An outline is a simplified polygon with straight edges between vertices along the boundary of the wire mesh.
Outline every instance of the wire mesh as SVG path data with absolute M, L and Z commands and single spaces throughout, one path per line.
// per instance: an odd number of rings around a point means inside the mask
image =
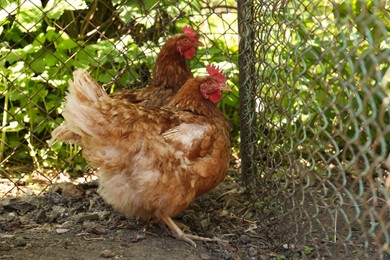
M 252 148 L 241 149 L 241 156 L 253 159 L 252 151 L 256 150 L 254 161 L 257 170 L 253 171 L 250 166 L 242 169 L 256 174 L 255 183 L 250 186 L 257 199 L 253 203 L 253 208 L 260 216 L 258 220 L 276 250 L 291 258 L 309 254 L 313 258 L 330 256 L 341 257 L 387 258 L 389 254 L 389 202 L 388 170 L 389 116 L 388 87 L 390 47 L 389 43 L 389 3 L 381 1 L 277 1 L 241 1 L 241 5 L 251 7 L 239 9 L 241 36 L 252 39 L 241 39 L 240 57 L 247 57 L 246 65 L 250 63 L 250 67 L 239 67 L 244 71 L 240 78 L 241 90 L 249 91 L 244 99 L 250 108 L 242 110 L 241 120 L 253 120 L 245 123 L 245 131 L 241 132 L 243 140 L 250 141 L 244 145 Z M 255 102 L 255 116 L 250 101 Z M 255 83 L 255 95 L 250 94 Z M 248 72 L 255 66 L 255 73 Z M 249 8 L 253 8 L 249 15 Z
M 78 67 L 90 72 L 93 77 L 110 92 L 128 88 L 141 88 L 149 84 L 155 60 L 162 45 L 171 36 L 180 32 L 183 25 L 191 25 L 200 35 L 200 39 L 208 47 L 198 50 L 195 58 L 189 61 L 189 65 L 195 75 L 205 73 L 205 66 L 212 62 L 222 68 L 229 78 L 231 85 L 237 85 L 238 78 L 237 55 L 237 13 L 235 1 L 156 1 L 86 0 L 64 1 L 51 0 L 47 1 L 33 0 L 29 1 L 3 1 L 0 7 L 0 76 L 1 130 L 0 155 L 2 185 L 0 196 L 16 195 L 42 192 L 54 182 L 66 178 L 92 179 L 93 170 L 89 168 L 81 155 L 78 147 L 70 145 L 65 146 L 59 145 L 49 148 L 47 144 L 52 130 L 62 122 L 61 105 L 72 71 Z M 238 121 L 238 91 L 237 87 L 220 105 L 225 112 Z M 238 125 L 234 131 L 238 137 Z
M 258 226 L 256 231 L 266 235 L 268 239 L 265 251 L 277 252 L 275 257 L 302 258 L 309 256 L 313 258 L 328 257 L 387 258 L 389 254 L 389 194 L 389 108 L 390 54 L 389 29 L 390 21 L 388 1 L 311 1 L 305 0 L 237 1 L 127 1 L 119 0 L 7 1 L 0 6 L 0 85 L 1 125 L 0 160 L 1 170 L 0 196 L 7 196 L 42 192 L 54 182 L 66 177 L 92 178 L 93 174 L 81 156 L 78 148 L 70 145 L 48 148 L 47 143 L 52 129 L 61 124 L 61 104 L 74 68 L 86 68 L 109 92 L 127 88 L 138 88 L 149 84 L 155 58 L 164 41 L 187 23 L 202 32 L 201 39 L 207 47 L 198 51 L 190 66 L 195 74 L 204 72 L 203 67 L 211 62 L 218 64 L 227 75 L 234 91 L 222 101 L 221 108 L 231 121 L 234 149 L 241 153 L 243 178 L 251 195 L 252 212 Z M 240 40 L 238 56 L 238 33 Z

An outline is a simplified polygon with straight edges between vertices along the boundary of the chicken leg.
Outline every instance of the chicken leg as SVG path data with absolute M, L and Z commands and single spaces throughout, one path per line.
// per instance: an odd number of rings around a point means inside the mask
M 170 217 L 161 217 L 160 219 L 167 225 L 171 232 L 173 236 L 177 239 L 182 240 L 190 244 L 196 248 L 196 243 L 192 240 L 197 240 L 201 241 L 210 242 L 219 241 L 218 239 L 214 239 L 197 236 L 196 235 L 186 234 L 182 231 Z

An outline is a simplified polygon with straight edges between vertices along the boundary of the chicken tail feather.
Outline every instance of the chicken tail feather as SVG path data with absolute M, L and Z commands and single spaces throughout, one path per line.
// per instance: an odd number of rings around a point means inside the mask
M 80 69 L 73 72 L 73 76 L 74 80 L 69 80 L 70 89 L 69 87 L 69 93 L 67 97 L 67 101 L 69 102 L 68 99 L 75 99 L 79 102 L 83 103 L 90 102 L 97 102 L 100 97 L 107 96 L 106 92 L 104 90 L 91 76 Z
M 107 95 L 103 88 L 88 74 L 80 69 L 73 72 L 73 81 L 69 79 L 69 91 L 67 94 L 65 101 L 63 115 L 65 119 L 64 123 L 52 131 L 52 137 L 49 142 L 49 146 L 53 145 L 58 140 L 77 144 L 80 139 L 80 136 L 84 134 L 93 134 L 92 127 L 97 115 L 98 117 L 99 111 L 94 106 L 100 99 L 106 97 Z
M 51 133 L 52 137 L 50 140 L 48 144 L 50 148 L 52 146 L 59 140 L 70 143 L 78 144 L 79 139 L 80 141 L 80 136 L 68 128 L 66 123 L 64 123 L 53 130 L 52 135 Z

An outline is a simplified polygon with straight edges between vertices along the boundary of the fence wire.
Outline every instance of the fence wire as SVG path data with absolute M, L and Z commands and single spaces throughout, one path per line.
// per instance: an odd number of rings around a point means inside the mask
M 156 57 L 161 47 L 170 36 L 181 32 L 182 27 L 186 25 L 192 26 L 199 34 L 201 41 L 208 47 L 199 49 L 195 58 L 189 61 L 189 65 L 195 75 L 205 73 L 205 66 L 212 62 L 222 68 L 229 78 L 231 86 L 237 85 L 238 77 L 237 55 L 238 56 L 237 10 L 235 1 L 167 1 L 79 0 L 51 1 L 33 0 L 29 1 L 3 1 L 0 7 L 0 61 L 1 127 L 0 157 L 1 171 L 0 196 L 17 195 L 42 192 L 54 182 L 71 178 L 91 179 L 92 169 L 88 168 L 77 146 L 69 145 L 65 146 L 59 145 L 49 148 L 47 144 L 52 130 L 62 122 L 61 105 L 73 70 L 81 68 L 90 72 L 93 77 L 110 92 L 128 88 L 142 88 L 149 84 Z M 222 102 L 221 108 L 238 122 L 238 87 Z M 236 126 L 234 131 L 238 140 L 238 124 L 232 123 Z
M 303 0 L 277 1 L 239 1 L 240 31 L 241 35 L 240 50 L 240 85 L 241 104 L 248 107 L 241 109 L 242 145 L 243 174 L 253 175 L 249 184 L 257 199 L 254 203 L 262 228 L 278 250 L 286 252 L 289 257 L 295 257 L 297 252 L 310 251 L 315 258 L 330 256 L 372 259 L 389 257 L 389 153 L 390 127 L 389 102 L 390 6 L 388 1 L 309 1 Z
M 0 197 L 40 193 L 56 181 L 71 177 L 89 179 L 94 176 L 75 145 L 47 147 L 51 131 L 61 123 L 61 105 L 72 71 L 77 68 L 87 69 L 109 92 L 127 88 L 139 88 L 148 85 L 156 56 L 162 45 L 169 36 L 179 32 L 183 25 L 189 24 L 201 33 L 201 39 L 207 47 L 197 51 L 196 58 L 189 62 L 194 74 L 204 73 L 203 67 L 211 62 L 219 65 L 228 76 L 233 93 L 224 98 L 220 107 L 231 121 L 234 150 L 241 153 L 242 177 L 251 195 L 252 212 L 258 226 L 256 231 L 266 235 L 268 250 L 289 258 L 304 258 L 296 252 L 304 252 L 314 258 L 330 257 L 389 258 L 389 220 L 390 159 L 389 155 L 390 125 L 389 105 L 390 57 L 390 5 L 388 1 L 253 0 L 181 1 L 143 1 L 99 0 L 31 1 L 3 1 L 0 7 L 0 87 L 1 123 L 0 162 L 1 168 Z

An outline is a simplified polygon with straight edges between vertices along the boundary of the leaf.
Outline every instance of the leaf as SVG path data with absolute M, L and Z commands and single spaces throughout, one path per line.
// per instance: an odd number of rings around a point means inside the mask
M 77 10 L 83 10 L 88 8 L 88 7 L 84 0 L 71 0 L 73 1 L 68 0 L 62 1 L 64 0 L 49 0 L 49 1 L 45 7 L 44 10 L 45 11 L 48 18 L 55 19 L 55 20 L 59 19 L 66 10 L 72 11 Z
M 123 22 L 127 24 L 127 23 L 131 22 L 131 21 L 134 17 L 138 17 L 142 16 L 142 13 L 140 8 L 139 5 L 134 2 L 128 2 L 130 3 L 126 3 L 126 5 L 123 5 L 118 8 L 119 17 Z
M 48 52 L 45 53 L 43 59 L 46 65 L 50 67 L 55 65 L 60 60 L 56 58 L 53 53 L 52 53 L 48 51 Z
M 9 53 L 9 49 L 5 49 L 7 50 L 7 54 L 4 56 L 6 57 L 5 60 L 12 64 L 13 63 L 16 61 L 23 60 L 27 56 L 27 52 L 23 49 L 12 49 Z M 4 53 L 2 49 L 0 53 L 4 54 Z
M 25 101 L 27 94 L 28 94 L 27 91 L 16 90 L 12 90 L 9 94 L 9 100 L 12 101 L 17 101 L 17 100 L 21 101 Z
M 1 5 L 0 12 L 0 24 L 3 25 L 8 20 L 7 17 L 15 14 L 17 9 L 18 4 L 14 2 L 12 3 L 8 0 L 0 0 L 0 7 Z
M 23 124 L 19 124 L 19 122 L 17 121 L 10 121 L 8 125 L 2 128 L 2 131 L 9 132 L 17 132 L 23 129 L 24 129 L 24 125 Z
M 45 71 L 45 63 L 43 59 L 42 58 L 38 58 L 36 59 L 30 64 L 30 68 L 36 73 L 41 73 Z
M 57 44 L 56 47 L 58 49 L 66 50 L 71 49 L 79 45 L 69 36 L 69 35 L 64 32 L 62 32 L 58 39 L 56 41 Z
M 58 33 L 54 27 L 48 26 L 46 29 L 46 39 L 51 42 L 52 40 L 57 38 L 58 37 Z
M 158 13 L 154 10 L 151 10 L 149 14 L 150 15 L 145 15 L 145 16 L 138 19 L 137 18 L 137 22 L 141 23 L 141 24 L 145 25 L 146 28 L 150 28 L 154 25 L 156 21 L 155 18 L 157 14 Z
M 41 34 L 37 35 L 32 44 L 35 47 L 39 47 L 40 50 L 43 46 L 46 40 L 46 35 L 43 33 L 39 33 Z
M 145 9 L 149 10 L 150 9 L 154 7 L 156 7 L 156 5 L 160 2 L 162 1 L 158 0 L 146 0 L 144 1 L 143 2 L 143 3 L 145 7 Z
M 43 14 L 42 8 L 41 1 L 35 0 L 32 0 L 28 1 L 23 1 L 19 7 L 20 7 L 19 11 L 17 12 L 15 24 L 18 29 L 23 32 L 34 32 L 41 28 L 42 21 L 44 17 L 44 12 Z
M 99 82 L 103 83 L 107 83 L 111 81 L 113 77 L 112 78 L 112 74 L 106 73 L 100 73 L 98 79 Z

